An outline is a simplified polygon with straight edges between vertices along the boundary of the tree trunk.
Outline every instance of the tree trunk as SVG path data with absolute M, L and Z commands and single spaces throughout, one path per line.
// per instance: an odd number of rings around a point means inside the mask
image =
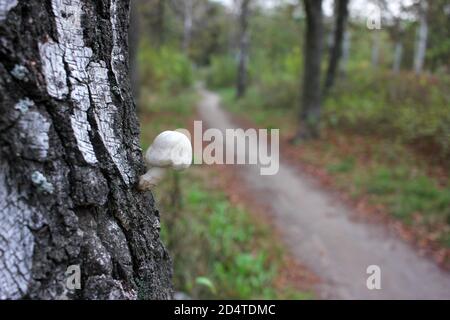
M 183 51 L 187 53 L 190 45 L 192 32 L 193 22 L 193 0 L 184 0 L 183 3 L 184 8 L 183 27 L 183 36 L 182 47 Z
M 371 60 L 371 64 L 373 68 L 377 68 L 379 63 L 379 52 L 381 39 L 381 35 L 379 31 L 377 30 L 373 30 L 372 33 L 372 45 Z
M 339 69 L 342 76 L 346 76 L 349 58 L 350 58 L 351 39 L 351 35 L 350 31 L 346 30 L 344 34 L 343 44 L 342 53 L 342 60 L 340 64 L 339 65 Z
M 171 261 L 159 238 L 159 217 L 151 194 L 136 191 L 137 179 L 144 169 L 139 141 L 139 128 L 128 77 L 127 58 L 128 1 L 114 0 L 85 1 L 78 0 L 26 1 L 4 0 L 0 9 L 0 168 L 0 299 L 30 298 L 35 299 L 128 299 L 143 298 L 162 299 L 171 298 Z M 69 281 L 68 267 L 73 266 L 81 271 L 81 288 Z
M 330 51 L 330 55 L 324 88 L 325 96 L 334 84 L 335 79 L 339 64 L 339 61 L 342 54 L 343 41 L 344 37 L 346 23 L 348 15 L 348 0 L 337 0 L 336 6 L 336 23 L 334 31 L 333 43 Z
M 164 43 L 165 37 L 164 18 L 165 20 L 165 0 L 158 0 L 157 5 L 155 27 L 155 31 L 153 32 L 156 32 L 158 36 L 158 45 L 160 46 Z
M 395 42 L 394 57 L 394 59 L 392 69 L 394 73 L 398 73 L 400 70 L 402 58 L 403 48 L 403 44 L 400 39 Z
M 420 4 L 419 21 L 419 27 L 417 37 L 417 41 L 414 62 L 414 71 L 418 74 L 422 72 L 423 67 L 425 59 L 426 50 L 428 34 L 427 10 L 428 9 L 427 0 L 421 0 Z
M 244 96 L 246 90 L 247 78 L 248 49 L 249 45 L 248 19 L 249 13 L 249 4 L 250 0 L 241 0 L 240 12 L 239 17 L 240 30 L 239 41 L 239 46 L 238 67 L 236 89 L 236 97 L 239 98 Z
M 403 51 L 403 43 L 402 39 L 404 35 L 404 29 L 401 18 L 396 18 L 394 21 L 395 23 L 392 28 L 387 30 L 390 31 L 391 38 L 394 43 L 394 54 L 392 68 L 392 72 L 396 74 L 400 71 L 402 61 Z
M 300 127 L 297 136 L 298 139 L 309 139 L 317 137 L 319 133 L 318 127 L 320 118 L 321 104 L 320 66 L 321 62 L 323 38 L 322 11 L 322 0 L 304 0 L 304 4 L 306 12 L 306 39 L 304 48 L 305 56 L 304 63 L 303 90 L 301 102 L 300 123 Z
M 149 39 L 150 43 L 155 47 L 159 47 L 164 43 L 165 39 L 165 20 L 166 0 L 131 0 L 134 1 L 141 1 L 142 3 L 140 10 L 142 10 L 142 15 L 144 19 L 142 21 L 146 28 L 146 34 L 150 36 Z M 177 5 L 181 5 L 181 3 Z

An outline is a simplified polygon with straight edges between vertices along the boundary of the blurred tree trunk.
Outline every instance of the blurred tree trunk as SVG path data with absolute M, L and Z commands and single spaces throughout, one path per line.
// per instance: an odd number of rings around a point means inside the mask
M 319 123 L 321 107 L 321 92 L 320 75 L 323 40 L 322 9 L 322 0 L 304 0 L 304 5 L 306 13 L 306 39 L 304 49 L 304 72 L 303 77 L 300 119 L 300 127 L 298 132 L 296 138 L 302 140 L 318 137 L 319 133 Z
M 418 28 L 416 47 L 414 61 L 414 71 L 418 74 L 422 72 L 423 67 L 425 59 L 427 42 L 428 34 L 428 28 L 427 13 L 428 5 L 426 0 L 421 0 L 419 4 L 420 5 L 419 12 L 419 30 Z
M 138 176 L 145 171 L 139 144 L 139 128 L 128 77 L 127 50 L 128 1 L 108 1 L 54 0 L 46 2 L 6 0 L 0 9 L 0 153 L 0 299 L 30 298 L 35 299 L 133 299 L 137 297 L 161 299 L 171 298 L 171 261 L 159 238 L 159 218 L 151 193 L 138 192 L 135 186 Z M 77 288 L 77 267 L 80 271 L 81 287 Z M 73 273 L 67 274 L 68 266 L 75 266 Z
M 164 43 L 166 30 L 165 27 L 165 22 L 166 0 L 145 0 L 141 7 L 143 11 L 143 18 L 142 25 L 143 25 L 150 30 L 146 30 L 146 34 L 150 35 L 150 43 L 156 47 L 160 46 Z M 134 1 L 139 2 L 139 0 L 131 0 Z
M 248 58 L 249 36 L 248 26 L 249 8 L 249 4 L 250 0 L 241 0 L 240 6 L 239 21 L 240 30 L 239 39 L 239 45 L 238 68 L 237 76 L 236 93 L 236 97 L 239 98 L 244 96 L 246 90 L 247 80 L 247 68 Z
M 195 0 L 184 0 L 182 1 L 183 5 L 183 33 L 182 48 L 184 52 L 188 52 L 191 40 L 193 23 L 193 1 Z
M 403 48 L 403 44 L 399 38 L 395 43 L 394 56 L 393 66 L 392 69 L 394 73 L 398 73 L 400 70 L 402 58 Z
M 157 0 L 156 20 L 155 23 L 155 31 L 153 31 L 157 34 L 158 44 L 159 46 L 163 44 L 165 39 L 165 26 L 164 28 L 165 20 L 165 0 Z
M 373 30 L 372 33 L 372 45 L 371 60 L 371 64 L 373 68 L 377 68 L 378 67 L 379 59 L 379 52 L 381 39 L 381 35 L 379 31 L 377 30 Z
M 139 15 L 138 0 L 132 0 L 130 3 L 130 21 L 128 33 L 129 45 L 129 64 L 131 84 L 134 99 L 138 104 L 139 102 L 140 80 L 139 76 L 138 61 L 137 57 L 139 44 L 140 34 L 140 26 Z
M 331 89 L 334 84 L 337 71 L 338 71 L 339 63 L 342 53 L 343 42 L 345 31 L 346 23 L 348 15 L 348 0 L 338 0 L 334 3 L 336 3 L 335 13 L 336 19 L 334 31 L 333 42 L 330 52 L 329 61 L 324 88 L 324 94 L 326 95 L 329 90 Z
M 339 65 L 340 72 L 342 76 L 346 76 L 350 54 L 351 42 L 351 35 L 350 31 L 346 30 L 344 34 L 343 44 L 342 51 L 342 60 L 340 64 Z
M 394 43 L 394 56 L 393 60 L 392 69 L 393 73 L 398 73 L 400 70 L 402 61 L 403 49 L 403 45 L 402 38 L 404 34 L 404 28 L 402 24 L 402 20 L 399 18 L 395 18 L 393 27 L 389 29 L 388 30 Z

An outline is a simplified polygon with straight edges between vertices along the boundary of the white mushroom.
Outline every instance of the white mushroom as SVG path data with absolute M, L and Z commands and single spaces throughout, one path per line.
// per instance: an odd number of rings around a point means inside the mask
M 191 165 L 192 159 L 192 148 L 191 143 L 188 137 L 182 133 L 175 131 L 164 131 L 157 136 L 145 153 L 145 161 L 148 171 L 139 178 L 139 190 L 149 190 L 158 184 L 162 179 L 167 169 L 172 168 L 175 170 L 182 170 L 187 168 Z

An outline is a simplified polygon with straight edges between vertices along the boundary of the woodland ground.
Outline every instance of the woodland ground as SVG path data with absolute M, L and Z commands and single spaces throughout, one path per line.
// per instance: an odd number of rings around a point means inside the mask
M 318 126 L 321 138 L 294 145 L 288 143 L 298 129 L 299 103 L 305 78 L 305 20 L 293 13 L 291 4 L 253 12 L 249 26 L 251 38 L 248 54 L 247 91 L 241 99 L 234 99 L 238 64 L 234 39 L 238 32 L 235 19 L 219 6 L 200 18 L 209 25 L 195 34 L 188 50 L 179 51 L 183 28 L 175 14 L 166 22 L 167 36 L 162 42 L 163 25 L 159 25 L 155 39 L 142 38 L 138 52 L 138 63 L 142 90 L 140 106 L 144 148 L 162 130 L 188 126 L 197 115 L 194 109 L 196 96 L 191 88 L 198 79 L 222 98 L 221 110 L 216 96 L 203 105 L 203 117 L 222 125 L 221 119 L 207 111 L 211 106 L 238 127 L 280 128 L 282 144 L 283 172 L 295 188 L 287 188 L 274 177 L 274 183 L 265 185 L 251 170 L 235 170 L 234 166 L 212 167 L 194 167 L 182 174 L 169 177 L 155 192 L 160 204 L 164 236 L 174 257 L 176 287 L 192 296 L 209 298 L 306 297 L 304 293 L 317 285 L 316 277 L 304 267 L 294 266 L 290 270 L 304 270 L 299 281 L 287 281 L 279 288 L 279 276 L 287 273 L 283 268 L 295 259 L 285 258 L 290 254 L 321 276 L 321 283 L 327 282 L 331 266 L 320 268 L 309 258 L 326 256 L 339 274 L 347 261 L 353 261 L 349 268 L 359 264 L 352 249 L 374 246 L 377 257 L 394 261 L 387 263 L 399 273 L 405 269 L 399 280 L 389 282 L 398 284 L 400 295 L 389 289 L 386 296 L 401 296 L 428 288 L 428 296 L 442 296 L 441 283 L 447 283 L 449 277 L 435 266 L 450 267 L 450 84 L 448 73 L 447 17 L 441 13 L 446 1 L 436 1 L 431 12 L 430 33 L 424 73 L 412 72 L 418 22 L 409 23 L 400 41 L 403 46 L 402 62 L 396 72 L 392 67 L 398 42 L 390 27 L 370 34 L 365 24 L 355 20 L 348 24 L 347 49 L 334 85 L 323 97 L 321 116 Z M 319 210 L 318 217 L 300 201 L 299 190 L 317 200 L 319 209 L 332 198 L 336 206 L 330 205 L 331 218 Z M 315 251 L 302 257 L 306 245 L 293 234 L 290 247 L 285 236 L 297 228 L 303 234 L 313 234 Z M 327 46 L 321 68 L 325 73 L 332 47 Z M 320 242 L 329 252 L 336 245 L 336 255 L 320 253 Z M 321 224 L 327 222 L 335 241 L 329 241 L 327 231 Z M 292 221 L 280 223 L 285 212 L 292 212 Z M 294 206 L 302 206 L 304 222 L 295 213 Z M 327 34 L 334 29 L 330 20 L 324 24 Z M 349 229 L 349 235 L 338 236 L 344 227 Z M 376 237 L 371 239 L 368 231 L 374 228 Z M 277 211 L 274 202 L 287 209 Z M 338 279 L 335 288 L 346 287 Z M 398 260 L 391 251 L 401 253 Z M 366 249 L 360 253 L 367 260 Z M 350 259 L 343 258 L 348 251 Z M 262 186 L 268 190 L 255 190 Z M 298 283 L 309 284 L 302 288 Z M 379 59 L 373 59 L 375 51 Z
M 204 166 L 195 166 L 184 173 L 170 176 L 155 192 L 161 211 L 164 238 L 174 259 L 176 288 L 194 297 L 213 298 L 310 298 L 315 290 L 315 297 L 349 297 L 346 292 L 335 294 L 336 288 L 326 283 L 330 275 L 314 268 L 314 264 L 309 264 L 310 269 L 298 263 L 305 257 L 292 255 L 292 245 L 286 245 L 286 231 L 275 222 L 274 210 L 242 181 L 242 173 L 225 166 L 212 167 Z M 320 189 L 339 191 L 340 201 L 354 206 L 358 214 L 365 214 L 372 223 L 385 225 L 388 221 L 389 230 L 415 241 L 424 252 L 431 252 L 443 265 L 447 249 L 438 241 L 422 243 L 416 239 L 430 236 L 427 229 L 422 236 L 413 228 L 397 218 L 391 218 L 385 207 L 375 207 L 365 196 L 353 197 L 334 180 L 333 173 L 341 175 L 354 168 L 334 170 L 332 165 L 321 162 L 312 165 L 305 160 L 304 149 L 309 150 L 312 159 L 327 159 L 323 150 L 330 151 L 318 142 L 311 146 L 289 146 L 286 140 L 289 135 L 283 135 L 283 155 L 295 169 L 312 174 L 320 184 Z M 150 107 L 141 108 L 141 121 L 143 125 L 143 146 L 147 147 L 149 143 L 158 132 L 168 129 L 190 126 L 196 117 L 193 108 L 198 98 L 193 91 L 187 90 L 171 97 L 143 94 Z M 439 282 L 438 277 L 449 278 L 424 260 L 418 258 L 418 267 L 410 269 L 409 275 L 413 277 L 424 270 L 433 269 L 431 278 L 421 277 L 436 283 L 437 298 L 442 295 Z M 252 127 L 253 123 L 251 118 L 235 111 L 234 120 L 240 127 Z M 417 257 L 394 240 L 393 256 L 406 250 L 406 262 Z M 234 110 L 230 90 L 221 92 L 229 109 Z M 339 139 L 333 141 L 335 153 L 328 156 L 336 163 L 339 159 Z M 322 281 L 310 270 L 319 271 Z M 382 246 L 383 239 L 371 239 Z M 428 285 L 433 295 L 433 285 Z M 182 211 L 182 217 L 176 213 Z
M 319 179 L 323 186 L 338 193 L 341 198 L 367 216 L 378 221 L 383 220 L 390 228 L 395 229 L 401 237 L 415 244 L 421 253 L 431 255 L 443 268 L 450 269 L 450 190 L 447 161 L 435 162 L 436 152 L 424 152 L 400 141 L 373 134 L 359 134 L 354 132 L 334 129 L 329 127 L 323 130 L 321 139 L 294 146 L 288 142 L 295 133 L 296 125 L 296 116 L 294 112 L 271 107 L 263 108 L 252 102 L 251 93 L 246 100 L 235 102 L 233 87 L 219 90 L 225 108 L 234 113 L 234 117 L 243 127 L 282 128 L 280 132 L 284 153 L 291 163 Z
M 279 232 L 271 221 L 268 209 L 255 201 L 238 181 L 236 173 L 225 166 L 214 167 L 206 166 L 192 166 L 188 171 L 177 174 L 171 173 L 154 191 L 161 217 L 162 236 L 171 254 L 174 265 L 174 283 L 176 291 L 181 291 L 194 298 L 237 299 L 263 298 L 278 299 L 308 299 L 315 296 L 314 289 L 319 280 L 317 276 L 293 258 L 282 245 Z M 175 95 L 151 94 L 144 90 L 140 111 L 142 142 L 143 149 L 147 148 L 155 136 L 161 131 L 179 128 L 190 128 L 195 118 L 195 107 L 198 97 L 192 90 L 184 90 Z
M 322 282 L 319 287 L 320 297 L 327 298 L 354 299 L 389 299 L 446 298 L 450 297 L 450 277 L 447 272 L 441 270 L 430 260 L 421 256 L 413 249 L 382 224 L 364 219 L 353 209 L 319 185 L 299 168 L 295 167 L 284 160 L 286 156 L 282 152 L 279 172 L 272 176 L 261 176 L 259 170 L 259 166 L 231 166 L 233 170 L 239 171 L 239 181 L 247 186 L 248 192 L 270 208 L 275 222 L 283 237 L 283 243 L 298 260 L 303 262 L 321 277 Z M 220 99 L 218 95 L 206 90 L 200 90 L 201 99 L 198 105 L 199 115 L 208 126 L 224 131 L 229 128 L 243 127 L 240 123 L 234 121 L 230 115 L 220 107 Z M 369 291 L 366 286 L 366 268 L 373 264 L 378 265 L 382 270 L 384 282 L 382 290 Z M 256 152 L 257 145 L 250 144 L 249 148 Z

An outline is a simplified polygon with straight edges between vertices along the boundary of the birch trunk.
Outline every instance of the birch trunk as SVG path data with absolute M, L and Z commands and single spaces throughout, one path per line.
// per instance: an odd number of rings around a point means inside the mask
M 183 35 L 182 48 L 184 52 L 187 52 L 189 48 L 191 40 L 192 31 L 193 23 L 193 0 L 184 0 L 183 3 L 184 8 Z
M 342 51 L 342 60 L 339 66 L 340 73 L 344 76 L 346 75 L 348 66 L 348 62 L 350 57 L 351 41 L 351 35 L 350 31 L 346 30 L 344 34 L 343 44 Z
M 0 9 L 0 279 L 0 299 L 134 299 L 138 297 L 157 299 L 171 298 L 171 264 L 167 253 L 159 238 L 159 217 L 151 194 L 138 192 L 136 186 L 137 177 L 145 171 L 139 144 L 139 128 L 129 82 L 127 60 L 128 1 L 114 0 L 85 1 L 80 0 L 25 1 L 3 0 Z M 82 283 L 80 289 L 68 285 L 68 266 L 78 266 Z
M 422 0 L 420 4 L 419 21 L 419 27 L 417 35 L 417 39 L 416 46 L 414 62 L 414 71 L 418 74 L 422 72 L 423 67 L 425 59 L 426 50 L 428 34 L 427 10 L 428 5 L 426 0 Z
M 372 40 L 372 45 L 371 60 L 371 64 L 373 68 L 377 68 L 379 63 L 379 52 L 381 39 L 381 35 L 379 31 L 375 30 L 371 32 L 373 33 Z
M 402 58 L 403 49 L 403 45 L 401 41 L 399 40 L 395 42 L 394 57 L 393 65 L 392 69 L 394 73 L 398 73 L 400 70 Z

